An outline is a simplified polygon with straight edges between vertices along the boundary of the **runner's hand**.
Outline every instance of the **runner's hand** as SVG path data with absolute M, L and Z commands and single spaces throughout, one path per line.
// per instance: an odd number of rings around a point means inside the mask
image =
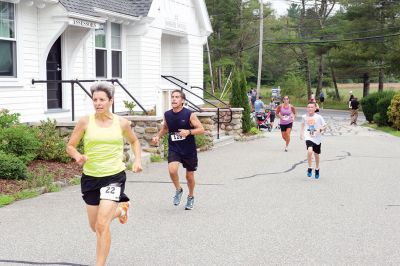
M 79 165 L 82 166 L 83 166 L 86 161 L 87 161 L 88 157 L 85 155 L 79 154 L 78 156 L 74 158 Z
M 135 173 L 141 172 L 143 169 L 141 163 L 142 162 L 136 162 L 136 160 L 135 160 L 132 166 L 132 171 Z
M 190 131 L 186 129 L 179 129 L 179 135 L 186 138 L 186 137 L 190 135 Z
M 152 143 L 156 145 L 159 145 L 159 139 L 160 139 L 158 135 L 156 135 L 156 136 L 152 138 Z

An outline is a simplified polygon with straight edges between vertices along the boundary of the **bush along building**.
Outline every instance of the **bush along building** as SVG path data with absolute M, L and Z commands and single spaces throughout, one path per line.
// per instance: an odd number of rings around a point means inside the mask
M 21 113 L 21 122 L 33 122 L 50 118 L 59 121 L 70 121 L 73 113 L 77 118 L 93 112 L 90 96 L 84 90 L 88 91 L 93 80 L 115 80 L 116 90 L 114 112 L 128 111 L 125 102 L 133 102 L 132 97 L 137 100 L 136 109 L 155 110 L 158 117 L 169 108 L 170 91 L 178 87 L 161 76 L 173 76 L 185 82 L 190 86 L 203 87 L 203 46 L 212 30 L 204 0 L 36 0 L 9 0 L 0 2 L 0 108 L 8 109 L 13 113 Z M 192 95 L 188 95 L 194 103 L 201 104 L 202 100 Z M 192 88 L 193 92 L 202 97 L 203 93 L 200 89 Z

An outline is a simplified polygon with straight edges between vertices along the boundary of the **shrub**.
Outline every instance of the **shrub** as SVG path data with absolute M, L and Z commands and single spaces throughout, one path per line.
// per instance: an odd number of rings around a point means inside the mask
M 392 98 L 395 92 L 391 91 L 384 91 L 382 92 L 378 92 L 372 93 L 365 97 L 361 99 L 361 106 L 367 121 L 371 123 L 373 121 L 373 115 L 378 112 L 377 105 L 378 101 L 383 98 L 388 97 Z M 382 118 L 382 113 L 381 116 Z
M 260 133 L 260 130 L 258 128 L 254 127 L 252 127 L 249 132 L 251 134 L 256 135 Z
M 20 158 L 23 162 L 27 164 L 33 160 L 37 156 L 37 152 L 40 145 L 40 141 L 37 138 L 35 130 L 25 125 L 20 124 L 7 128 L 0 129 L 0 151 L 3 151 L 8 154 L 12 154 Z
M 4 153 L 5 152 L 0 151 L 0 178 L 7 179 L 24 179 L 26 178 L 27 168 L 23 161 L 13 155 Z
M 246 78 L 244 73 L 242 73 L 240 77 L 241 77 L 240 84 L 241 93 L 242 103 L 242 107 L 244 108 L 242 118 L 242 126 L 243 132 L 247 132 L 250 130 L 251 126 L 251 121 L 250 114 L 251 112 L 247 94 L 247 88 L 246 90 L 247 85 Z
M 281 95 L 291 95 L 296 97 L 297 98 L 301 98 L 305 96 L 306 94 L 306 88 L 307 86 L 305 80 L 294 73 L 288 73 L 281 82 L 282 86 Z
M 4 110 L 0 112 L 0 128 L 4 128 L 9 127 L 13 125 L 19 124 L 19 118 L 20 114 L 16 113 L 12 114 L 9 113 L 9 110 Z
M 130 102 L 126 100 L 123 101 L 125 108 L 127 108 L 129 110 L 129 114 L 132 115 L 133 115 L 134 111 L 134 109 L 136 106 L 137 105 L 133 102 Z
M 29 185 L 29 187 L 34 188 L 41 187 L 45 187 L 47 192 L 55 191 L 54 188 L 53 181 L 54 183 L 54 178 L 53 174 L 49 172 L 46 168 L 42 166 L 37 171 L 28 173 L 28 176 L 27 181 Z
M 195 135 L 195 139 L 196 147 L 199 148 L 208 148 L 208 147 L 210 143 L 209 139 L 203 134 L 199 135 Z
M 64 140 L 60 136 L 56 127 L 56 121 L 48 119 L 47 121 L 41 121 L 41 123 L 38 127 L 37 136 L 41 143 L 38 153 L 37 158 L 40 159 L 53 161 L 68 162 L 71 160 L 65 151 L 66 149 L 66 144 Z
M 151 162 L 161 162 L 162 160 L 161 156 L 158 154 L 151 154 L 150 159 Z
M 395 94 L 391 101 L 391 103 L 388 109 L 387 116 L 388 114 L 388 120 L 392 123 L 392 127 L 398 130 L 400 130 L 400 93 L 396 93 L 398 94 Z
M 390 105 L 392 99 L 394 95 L 394 92 L 392 91 L 388 91 L 388 93 L 376 103 L 377 105 L 377 113 L 379 113 L 379 120 L 374 120 L 378 125 L 379 126 L 386 126 L 390 124 L 388 117 L 388 109 Z
M 0 194 L 0 207 L 7 205 L 15 201 L 15 198 L 12 196 L 8 195 L 4 195 Z

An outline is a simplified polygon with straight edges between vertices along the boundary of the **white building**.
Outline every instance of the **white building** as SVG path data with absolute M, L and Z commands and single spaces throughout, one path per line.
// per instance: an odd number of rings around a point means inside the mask
M 0 0 L 0 108 L 7 108 L 13 113 L 20 113 L 22 122 L 43 120 L 47 118 L 62 120 L 71 120 L 72 104 L 71 83 L 38 83 L 32 84 L 32 80 L 69 80 L 118 79 L 140 103 L 147 110 L 152 109 L 156 106 L 157 114 L 161 115 L 169 106 L 169 91 L 177 87 L 161 78 L 161 75 L 172 75 L 194 86 L 203 87 L 203 46 L 212 30 L 204 0 L 38 0 Z M 93 112 L 91 100 L 79 86 L 75 85 L 74 106 L 76 117 Z M 132 101 L 118 85 L 116 91 L 115 112 L 126 111 L 123 100 Z M 84 87 L 89 91 L 90 83 L 83 83 Z M 196 94 L 202 95 L 199 89 Z

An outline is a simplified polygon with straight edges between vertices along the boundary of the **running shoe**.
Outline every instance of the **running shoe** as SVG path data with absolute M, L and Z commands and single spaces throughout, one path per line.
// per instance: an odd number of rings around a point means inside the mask
M 320 176 L 319 169 L 316 169 L 315 172 L 315 179 L 319 179 Z
M 123 211 L 124 213 L 125 214 L 118 217 L 119 221 L 121 224 L 125 224 L 127 221 L 129 216 L 129 212 L 130 202 L 123 202 L 119 204 L 119 206 Z
M 310 177 L 312 176 L 312 168 L 308 168 L 307 172 L 307 176 Z
M 178 206 L 180 203 L 183 192 L 183 191 L 182 187 L 180 190 L 176 190 L 176 193 L 173 199 L 173 204 L 176 206 Z
M 193 209 L 194 201 L 194 197 L 192 196 L 188 196 L 187 198 L 187 202 L 185 208 L 187 210 L 191 210 Z

